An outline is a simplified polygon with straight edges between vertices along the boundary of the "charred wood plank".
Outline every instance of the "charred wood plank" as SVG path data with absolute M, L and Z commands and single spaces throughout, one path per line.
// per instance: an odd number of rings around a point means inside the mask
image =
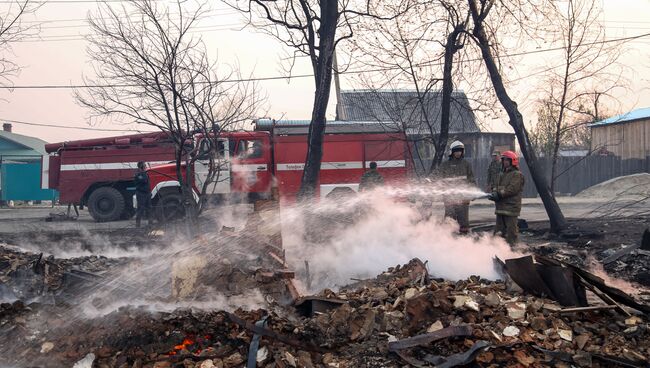
M 431 333 L 427 333 L 396 341 L 389 342 L 388 347 L 390 351 L 395 351 L 428 344 L 441 339 L 452 337 L 470 336 L 473 331 L 472 327 L 468 325 L 463 325 L 459 326 L 451 326 Z
M 589 312 L 594 311 L 609 310 L 619 308 L 615 305 L 603 305 L 601 306 L 577 307 L 575 308 L 567 308 L 557 311 L 558 314 L 564 314 L 582 312 Z
M 256 334 L 270 338 L 291 346 L 304 350 L 322 353 L 327 353 L 329 350 L 302 342 L 302 341 L 280 334 L 270 329 L 259 326 L 246 321 L 229 312 L 225 312 L 226 316 L 234 323 L 247 330 Z

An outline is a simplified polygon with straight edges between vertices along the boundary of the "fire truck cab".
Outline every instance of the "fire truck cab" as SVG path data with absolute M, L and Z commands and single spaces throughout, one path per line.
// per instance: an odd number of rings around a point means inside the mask
M 216 140 L 217 146 L 214 151 L 210 146 L 214 140 L 196 136 L 196 142 L 198 146 L 197 155 L 193 169 L 194 176 L 192 185 L 195 192 L 194 200 L 197 200 L 205 182 L 207 181 L 206 193 L 212 200 L 221 201 L 233 199 L 241 201 L 247 201 L 252 198 L 263 198 L 269 195 L 273 179 L 271 164 L 272 158 L 271 140 L 269 132 L 245 131 L 237 132 L 223 132 Z M 182 196 L 175 163 L 153 166 L 148 171 L 151 186 L 152 204 L 159 218 L 170 218 L 182 214 Z M 210 174 L 210 154 L 214 154 L 215 172 Z M 185 176 L 185 164 L 181 166 L 182 175 Z

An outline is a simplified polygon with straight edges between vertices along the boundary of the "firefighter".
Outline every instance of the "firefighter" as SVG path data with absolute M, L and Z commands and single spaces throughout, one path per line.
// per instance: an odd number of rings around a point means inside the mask
M 377 163 L 373 161 L 369 163 L 369 170 L 364 173 L 361 178 L 359 186 L 359 192 L 365 191 L 367 190 L 371 190 L 379 186 L 383 186 L 384 182 L 384 178 L 382 176 L 377 170 Z
M 505 151 L 501 156 L 502 169 L 495 189 L 487 198 L 496 202 L 496 223 L 494 231 L 495 235 L 500 233 L 511 246 L 515 245 L 518 240 L 518 219 L 521 209 L 522 194 L 525 180 L 523 175 L 519 169 L 519 161 L 516 153 L 509 151 Z
M 150 211 L 151 203 L 151 195 L 149 179 L 148 175 L 146 171 L 146 166 L 145 162 L 141 161 L 137 163 L 137 170 L 134 179 L 136 190 L 137 209 L 136 214 L 136 228 L 140 227 L 142 217 L 145 216 L 151 225 Z
M 488 168 L 487 179 L 487 187 L 486 192 L 490 193 L 494 191 L 496 187 L 499 175 L 502 169 L 501 159 L 501 155 L 499 151 L 495 150 L 492 154 L 493 159 L 490 163 Z
M 450 146 L 450 151 L 449 160 L 443 162 L 436 173 L 446 181 L 450 185 L 456 186 L 466 184 L 475 185 L 475 179 L 470 163 L 464 159 L 464 152 L 465 148 L 463 143 L 459 141 L 454 141 Z M 444 199 L 445 213 L 445 218 L 451 218 L 457 221 L 459 225 L 459 232 L 466 235 L 469 231 L 469 201 L 465 200 L 454 200 Z

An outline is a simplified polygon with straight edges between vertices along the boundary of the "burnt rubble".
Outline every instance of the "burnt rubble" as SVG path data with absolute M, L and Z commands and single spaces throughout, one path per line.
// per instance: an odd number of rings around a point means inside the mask
M 584 268 L 589 268 L 595 265 L 602 268 L 610 276 L 629 281 L 650 288 L 650 272 L 648 268 L 650 261 L 650 230 L 646 230 L 650 221 L 650 217 L 646 216 L 623 218 L 599 218 L 577 219 L 572 220 L 566 232 L 562 234 L 559 238 L 548 232 L 543 224 L 531 224 L 531 228 L 524 230 L 524 236 L 528 244 L 520 247 L 522 252 L 546 256 Z
M 109 277 L 111 271 L 130 262 L 129 258 L 109 258 L 101 256 L 90 256 L 65 259 L 39 253 L 26 252 L 17 248 L 0 245 L 0 296 L 2 301 L 18 299 L 25 301 L 40 299 L 44 296 L 52 297 L 64 294 L 76 285 L 83 277 Z
M 0 285 L 20 300 L 0 304 L 0 366 L 19 367 L 218 368 L 357 367 L 450 367 L 463 366 L 502 367 L 649 367 L 650 337 L 647 305 L 585 270 L 580 254 L 548 253 L 494 262 L 504 281 L 489 281 L 476 276 L 457 281 L 432 278 L 426 263 L 417 259 L 388 269 L 372 279 L 358 280 L 335 291 L 326 289 L 315 295 L 300 295 L 296 277 L 309 286 L 310 272 L 296 274 L 286 262 L 279 230 L 264 221 L 274 217 L 257 208 L 241 233 L 225 226 L 220 233 L 198 237 L 179 253 L 156 254 L 159 262 L 145 271 L 124 277 L 125 271 L 142 268 L 141 259 L 109 259 L 94 256 L 71 259 L 57 259 L 4 247 L 0 248 Z M 95 314 L 84 314 L 89 307 L 107 307 Z M 138 305 L 123 296 L 141 300 Z M 626 253 L 612 262 L 627 258 Z
M 225 311 L 208 311 L 181 309 L 170 312 L 152 312 L 146 308 L 124 307 L 98 318 L 77 318 L 71 324 L 63 307 L 21 303 L 3 304 L 0 308 L 0 346 L 4 347 L 0 365 L 53 367 L 92 363 L 92 367 L 202 367 L 402 367 L 407 365 L 422 367 L 453 367 L 472 363 L 484 367 L 527 367 L 544 366 L 567 367 L 645 367 L 650 353 L 650 334 L 647 316 L 626 307 L 628 315 L 590 298 L 590 309 L 564 307 L 552 300 L 516 291 L 504 282 L 494 282 L 475 277 L 455 282 L 431 279 L 425 264 L 416 259 L 408 264 L 391 268 L 373 279 L 358 281 L 338 291 L 324 290 L 317 295 L 296 300 L 297 308 L 272 302 L 264 309 Z

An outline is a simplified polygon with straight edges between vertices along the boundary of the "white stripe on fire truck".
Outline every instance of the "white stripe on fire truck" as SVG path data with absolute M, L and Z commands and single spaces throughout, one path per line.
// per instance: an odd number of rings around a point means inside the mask
M 364 164 L 360 161 L 347 161 L 345 162 L 321 162 L 321 170 L 349 169 L 362 169 Z M 278 171 L 304 170 L 304 163 L 283 163 L 276 166 Z
M 124 169 L 137 169 L 137 161 L 135 162 L 128 162 L 106 163 L 77 164 L 65 164 L 61 165 L 61 171 L 101 170 Z M 156 165 L 169 163 L 169 161 L 156 161 L 154 162 L 146 162 L 151 165 Z
M 324 162 L 320 165 L 322 170 L 342 169 L 359 169 L 363 168 L 363 163 L 360 161 L 348 161 L 346 162 Z M 377 161 L 377 168 L 397 168 L 406 166 L 405 160 L 386 160 L 382 161 Z M 277 170 L 281 171 L 304 170 L 304 164 L 300 163 L 285 163 L 283 164 L 277 164 Z M 370 161 L 365 162 L 365 167 L 369 167 Z
M 235 172 L 240 172 L 259 171 L 267 171 L 267 165 L 265 164 L 233 164 L 232 167 L 232 171 Z
M 384 161 L 374 161 L 377 163 L 377 167 L 380 168 L 394 168 L 405 167 L 406 165 L 405 160 L 386 160 Z M 365 166 L 366 164 L 366 168 L 368 168 L 370 164 L 371 161 L 366 161 Z

